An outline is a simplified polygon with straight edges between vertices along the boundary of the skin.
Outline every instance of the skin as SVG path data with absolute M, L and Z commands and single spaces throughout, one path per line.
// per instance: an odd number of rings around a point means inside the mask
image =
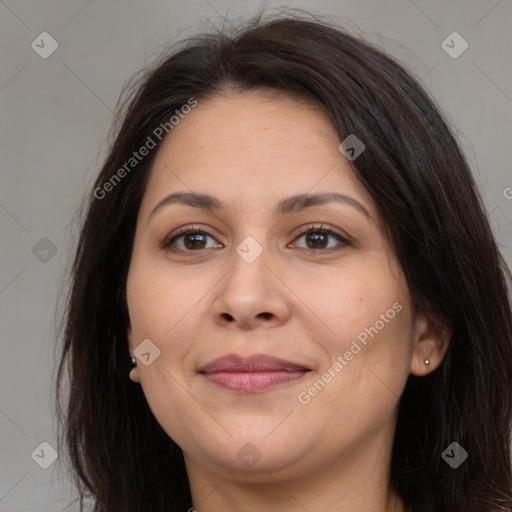
M 438 367 L 447 349 L 450 335 L 412 311 L 406 280 L 386 237 L 375 201 L 356 178 L 350 163 L 339 150 L 340 139 L 325 112 L 276 91 L 226 92 L 199 103 L 172 131 L 158 152 L 139 212 L 126 292 L 131 323 L 128 336 L 130 354 L 147 338 L 161 351 L 149 366 L 138 361 L 129 378 L 139 383 L 158 422 L 183 450 L 194 504 L 197 511 L 340 510 L 348 512 L 403 511 L 405 506 L 389 487 L 389 466 L 398 401 L 410 373 L 421 377 Z M 312 369 L 297 380 L 254 393 L 238 393 L 218 387 L 198 373 L 199 367 L 221 356 L 231 354 L 269 354 Z M 293 194 L 335 192 L 348 196 L 362 204 L 369 216 L 350 205 L 331 202 L 281 216 L 276 211 L 277 202 Z M 176 191 L 209 193 L 224 203 L 224 210 L 212 211 L 170 203 L 149 214 L 165 196 Z M 364 329 L 374 325 L 397 302 L 402 309 L 384 324 L 338 372 L 332 370 Z M 198 250 L 185 235 L 164 249 L 160 242 L 182 226 L 205 232 Z M 330 226 L 350 241 L 345 245 L 332 234 L 315 241 L 297 230 L 322 224 Z M 235 250 L 249 236 L 256 240 L 263 252 L 250 264 Z M 298 394 L 306 392 L 330 369 L 335 375 L 307 404 L 299 403 Z M 254 455 L 250 466 L 236 454 Z

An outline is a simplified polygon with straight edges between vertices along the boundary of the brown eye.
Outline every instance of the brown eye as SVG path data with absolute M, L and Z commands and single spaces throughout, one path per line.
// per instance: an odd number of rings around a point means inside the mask
M 301 248 L 309 250 L 324 250 L 329 251 L 338 249 L 350 244 L 349 240 L 333 230 L 320 227 L 309 226 L 306 231 L 302 232 L 296 239 L 297 240 L 304 238 L 306 246 Z
M 180 233 L 173 235 L 165 240 L 162 245 L 162 248 L 168 248 L 172 247 L 172 250 L 190 252 L 198 250 L 206 249 L 207 240 L 208 238 L 213 239 L 208 233 L 201 231 L 189 229 Z
M 325 233 L 315 232 L 304 234 L 307 246 L 308 244 L 308 248 L 316 249 L 317 248 L 326 248 L 326 244 L 328 244 L 329 235 Z

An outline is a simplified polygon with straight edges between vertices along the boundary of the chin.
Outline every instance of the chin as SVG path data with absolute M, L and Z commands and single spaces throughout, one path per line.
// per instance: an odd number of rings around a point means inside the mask
M 312 443 L 301 437 L 286 430 L 271 432 L 276 426 L 275 422 L 271 428 L 265 425 L 264 434 L 258 429 L 245 428 L 241 434 L 231 430 L 232 438 L 226 434 L 220 439 L 215 438 L 206 444 L 202 438 L 201 443 L 192 442 L 193 449 L 189 452 L 184 445 L 184 452 L 190 453 L 190 457 L 196 460 L 202 461 L 216 471 L 225 474 L 232 473 L 229 478 L 250 482 L 263 482 L 274 481 L 270 473 L 284 479 L 298 476 L 302 472 L 306 475 L 311 469 L 311 459 L 306 465 L 306 460 L 310 458 L 312 453 Z
M 258 483 L 262 483 L 275 482 L 275 478 L 278 474 L 280 479 L 296 477 L 301 471 L 301 465 L 298 463 L 303 460 L 303 454 L 298 452 L 296 447 L 292 454 L 286 447 L 280 450 L 270 446 L 266 448 L 260 449 L 256 443 L 247 442 L 242 444 L 241 448 L 235 451 L 231 450 L 227 453 L 210 453 L 209 457 L 212 463 L 218 467 L 225 468 L 226 473 L 231 473 L 229 479 L 243 482 Z M 304 475 L 309 471 L 304 469 Z

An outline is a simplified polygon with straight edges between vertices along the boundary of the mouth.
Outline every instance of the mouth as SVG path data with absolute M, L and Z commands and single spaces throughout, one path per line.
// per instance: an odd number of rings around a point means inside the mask
M 271 356 L 259 354 L 247 357 L 243 357 L 236 355 L 229 355 L 217 359 L 200 368 L 199 372 L 211 383 L 220 387 L 241 393 L 257 392 L 298 380 L 311 370 L 301 365 Z

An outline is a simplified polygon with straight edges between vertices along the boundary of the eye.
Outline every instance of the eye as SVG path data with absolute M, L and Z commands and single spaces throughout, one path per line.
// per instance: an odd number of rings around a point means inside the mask
M 329 251 L 340 249 L 345 246 L 350 245 L 350 241 L 345 237 L 336 231 L 327 227 L 326 228 L 323 224 L 318 226 L 310 225 L 311 226 L 306 226 L 300 230 L 300 235 L 294 240 L 304 239 L 306 243 L 306 247 L 300 247 L 308 250 L 316 251 L 317 250 L 331 252 Z M 329 246 L 330 239 L 335 242 Z
M 214 240 L 213 237 L 204 231 L 193 227 L 185 228 L 165 238 L 161 244 L 161 249 L 172 248 L 172 250 L 187 252 L 192 252 L 196 250 L 201 250 L 211 248 L 206 246 L 208 237 Z M 216 247 L 223 247 L 220 244 Z

